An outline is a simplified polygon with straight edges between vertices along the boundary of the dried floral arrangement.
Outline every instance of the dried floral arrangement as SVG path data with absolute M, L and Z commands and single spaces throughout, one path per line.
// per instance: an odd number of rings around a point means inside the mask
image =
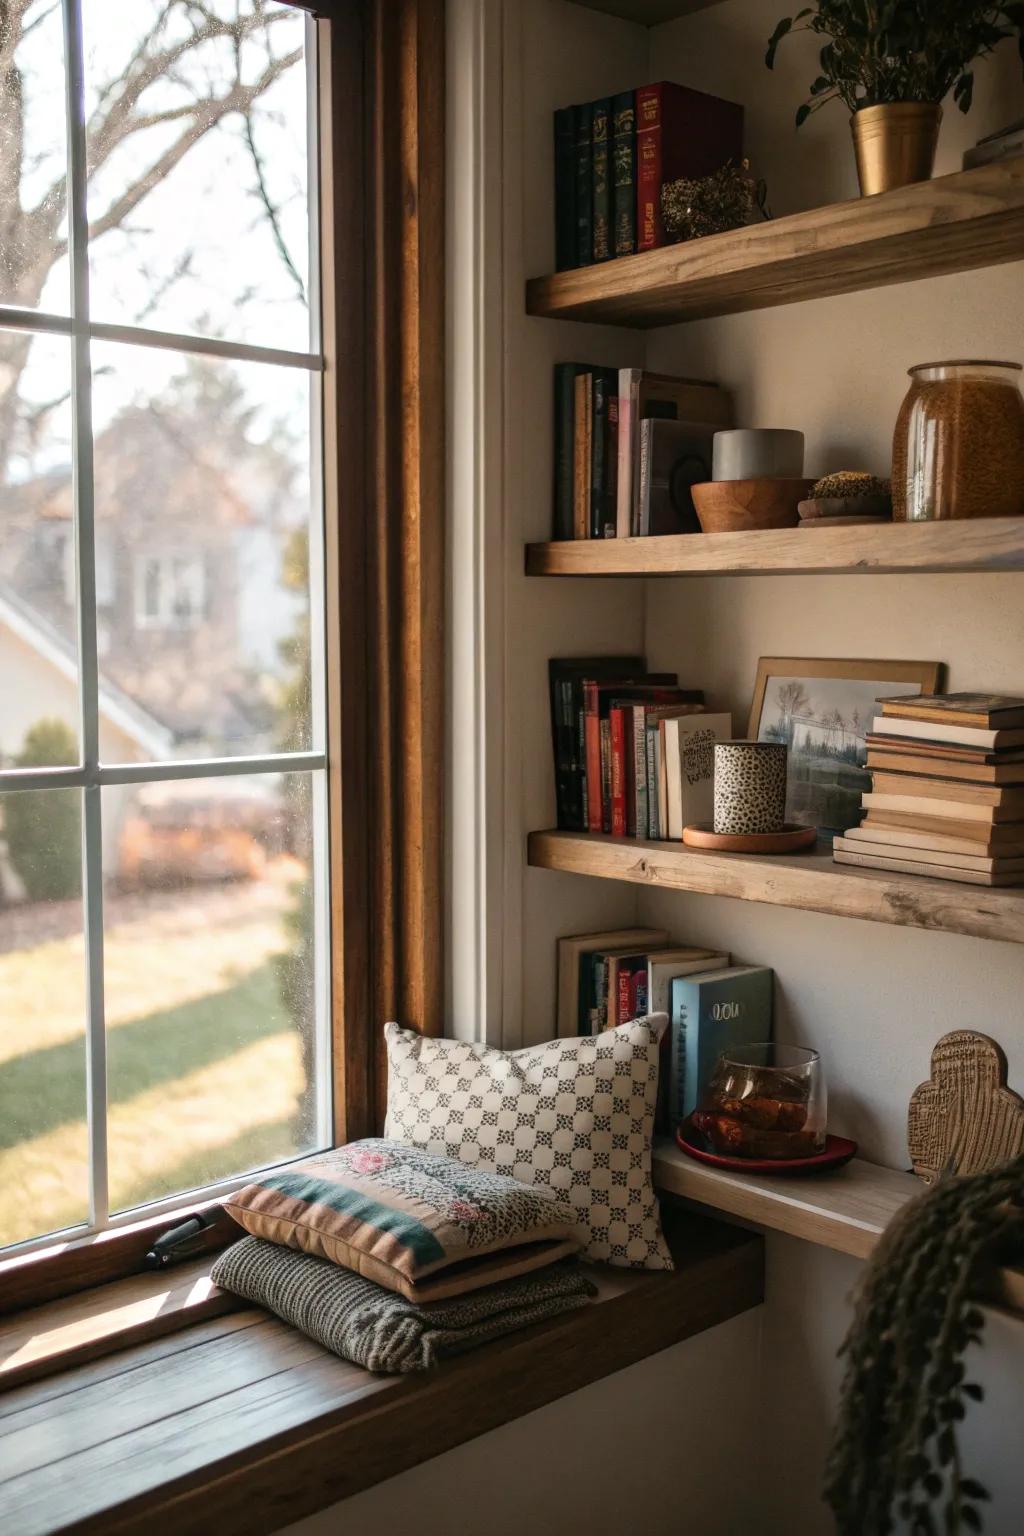
M 1001 1262 L 1015 1261 L 1024 1249 L 1024 1155 L 979 1175 L 942 1179 L 905 1208 L 884 1234 L 863 1277 L 852 1326 L 841 1351 L 846 1360 L 838 1425 L 827 1468 L 825 1496 L 835 1515 L 839 1536 L 889 1536 L 898 1529 L 914 1536 L 963 1536 L 983 1529 L 980 1505 L 990 1497 L 983 1486 L 963 1472 L 956 1429 L 966 1413 L 966 1402 L 982 1399 L 982 1387 L 967 1380 L 962 1357 L 969 1346 L 980 1341 L 984 1320 L 975 1300 L 989 1272 Z
M 666 231 L 672 241 L 685 241 L 742 227 L 750 223 L 760 214 L 763 219 L 772 217 L 767 207 L 765 183 L 752 178 L 748 159 L 737 165 L 729 162 L 719 170 L 705 177 L 694 179 L 685 178 L 666 183 L 661 192 L 662 215 Z

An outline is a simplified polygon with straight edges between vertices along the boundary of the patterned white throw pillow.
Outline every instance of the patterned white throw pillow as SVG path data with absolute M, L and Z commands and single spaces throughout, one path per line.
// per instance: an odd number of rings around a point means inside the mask
M 666 1014 L 630 1022 L 593 1037 L 563 1038 L 512 1052 L 446 1039 L 426 1038 L 392 1023 L 385 1028 L 389 1067 L 386 1137 L 555 1191 L 574 1208 L 586 1257 L 624 1267 L 672 1269 L 672 1260 L 662 1234 L 651 1170 L 651 1140 L 657 1094 L 660 1039 L 668 1023 Z

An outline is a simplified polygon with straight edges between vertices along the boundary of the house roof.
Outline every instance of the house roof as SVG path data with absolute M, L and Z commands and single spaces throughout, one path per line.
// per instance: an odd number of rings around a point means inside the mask
M 39 613 L 4 584 L 0 583 L 0 622 L 75 686 L 78 680 L 78 659 L 75 646 Z M 100 672 L 98 679 L 98 707 L 101 716 L 131 739 L 151 758 L 170 757 L 174 739 L 172 731 L 141 707 Z

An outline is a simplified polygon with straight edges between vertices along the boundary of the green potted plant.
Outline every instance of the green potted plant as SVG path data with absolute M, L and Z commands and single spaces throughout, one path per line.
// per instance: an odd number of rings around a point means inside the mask
M 792 32 L 809 31 L 824 39 L 819 58 L 820 73 L 797 115 L 797 126 L 827 101 L 839 99 L 849 108 L 862 195 L 868 195 L 931 177 L 943 102 L 950 89 L 962 112 L 970 109 L 973 91 L 972 62 L 992 52 L 1004 38 L 1015 37 L 1024 60 L 1024 3 L 974 3 L 970 0 L 820 0 L 791 17 L 780 21 L 768 43 L 766 63 L 772 69 L 780 42 Z

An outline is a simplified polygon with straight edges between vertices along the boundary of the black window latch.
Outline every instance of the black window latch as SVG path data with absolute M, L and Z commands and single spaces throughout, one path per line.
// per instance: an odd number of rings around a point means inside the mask
M 216 1217 L 202 1213 L 194 1213 L 182 1222 L 164 1232 L 156 1239 L 144 1258 L 144 1266 L 149 1269 L 161 1269 L 177 1263 L 205 1250 L 205 1234 L 214 1223 Z

